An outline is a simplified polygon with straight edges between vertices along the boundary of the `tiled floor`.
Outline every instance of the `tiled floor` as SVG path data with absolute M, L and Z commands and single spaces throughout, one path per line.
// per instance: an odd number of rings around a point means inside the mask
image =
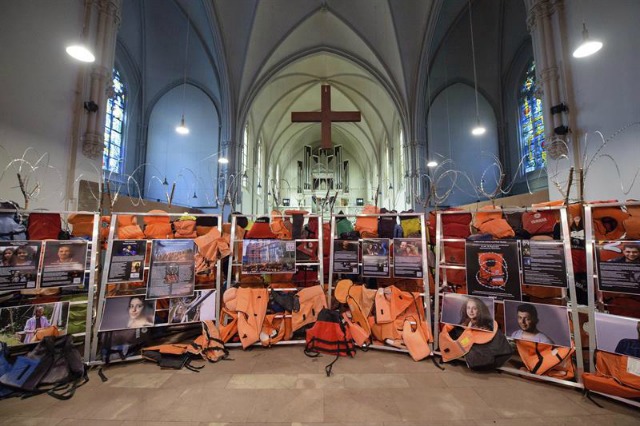
M 602 408 L 585 399 L 579 391 L 544 383 L 533 382 L 506 374 L 494 373 L 474 373 L 459 365 L 446 365 L 446 371 L 439 370 L 429 361 L 415 363 L 405 354 L 377 351 L 359 352 L 354 359 L 340 359 L 334 366 L 334 376 L 326 378 L 324 367 L 333 357 L 307 358 L 300 346 L 281 346 L 269 349 L 256 348 L 250 351 L 232 350 L 232 360 L 208 365 L 200 372 L 162 370 L 154 364 L 137 362 L 109 367 L 106 371 L 109 381 L 102 383 L 95 371 L 90 372 L 91 379 L 70 401 L 60 401 L 44 395 L 24 400 L 12 399 L 0 401 L 0 424 L 49 426 L 58 425 L 172 425 L 271 424 L 280 425 L 329 424 L 394 425 L 546 425 L 640 425 L 640 411 L 603 398 L 596 397 Z

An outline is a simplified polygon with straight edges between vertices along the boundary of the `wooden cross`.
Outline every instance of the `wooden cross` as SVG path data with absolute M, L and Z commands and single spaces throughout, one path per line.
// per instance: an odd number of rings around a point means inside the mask
M 329 149 L 332 147 L 331 138 L 331 122 L 361 122 L 361 113 L 358 111 L 331 111 L 331 87 L 328 85 L 321 85 L 321 110 L 318 112 L 314 111 L 306 112 L 291 112 L 291 118 L 292 122 L 321 122 L 321 147 L 324 149 Z

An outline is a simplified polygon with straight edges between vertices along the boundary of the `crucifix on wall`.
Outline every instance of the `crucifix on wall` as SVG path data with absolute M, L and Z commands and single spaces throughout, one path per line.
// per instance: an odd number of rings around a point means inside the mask
M 361 122 L 361 113 L 358 111 L 331 111 L 331 87 L 328 85 L 321 85 L 321 111 L 297 112 L 291 112 L 291 118 L 292 122 L 321 122 L 321 147 L 324 149 L 329 149 L 332 147 L 331 136 L 331 122 Z

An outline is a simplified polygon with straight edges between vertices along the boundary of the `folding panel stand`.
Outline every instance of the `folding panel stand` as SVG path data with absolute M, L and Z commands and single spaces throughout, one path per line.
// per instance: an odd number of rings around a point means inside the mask
M 599 208 L 630 206 L 640 206 L 640 202 L 636 201 L 592 204 L 585 203 L 584 207 L 585 217 L 585 239 L 587 262 L 587 275 L 589 330 L 589 372 L 596 373 L 594 362 L 596 348 L 597 346 L 595 332 L 595 313 L 598 308 L 596 301 L 596 283 L 598 279 L 595 263 L 595 251 L 596 241 L 594 237 L 593 222 L 593 211 Z M 590 391 L 590 392 L 640 408 L 640 402 L 633 400 L 599 392 Z
M 242 252 L 239 251 L 237 245 L 244 240 L 236 240 L 236 235 L 237 217 L 243 217 L 254 220 L 259 217 L 264 217 L 268 215 L 257 215 L 233 214 L 231 220 L 231 229 L 230 260 L 228 264 L 227 281 L 225 290 L 239 283 L 240 268 L 242 267 Z M 317 238 L 309 239 L 283 240 L 281 241 L 296 241 L 296 247 L 298 243 L 312 242 L 318 244 L 317 254 L 318 262 L 296 262 L 296 271 L 298 266 L 308 267 L 309 266 L 317 266 L 318 270 L 318 283 L 324 289 L 323 249 L 323 229 L 321 216 L 316 214 L 308 214 L 303 217 L 307 220 L 315 217 L 318 221 L 318 233 Z M 282 340 L 273 345 L 305 344 L 305 340 Z M 293 289 L 285 288 L 281 289 L 277 288 L 273 288 L 268 291 L 297 291 L 298 288 Z M 241 343 L 226 343 L 226 347 L 239 347 Z M 282 214 L 278 217 L 291 219 L 293 215 Z M 285 314 L 286 317 L 292 314 Z M 259 342 L 253 345 L 260 345 Z
M 377 218 L 384 217 L 419 217 L 421 234 L 420 238 L 423 249 L 421 255 L 423 275 L 422 279 L 423 287 L 423 292 L 420 294 L 423 298 L 423 307 L 426 320 L 433 322 L 430 305 L 431 301 L 429 285 L 429 273 L 427 255 L 428 245 L 427 247 L 425 213 L 395 213 L 391 214 L 385 213 L 380 214 L 343 214 L 337 215 L 341 218 L 358 217 L 373 217 Z M 334 255 L 334 242 L 336 239 L 336 215 L 331 215 L 331 230 L 329 268 L 328 293 L 329 307 L 331 304 L 333 289 L 333 279 L 334 271 L 333 267 Z M 374 349 L 408 353 L 408 350 L 382 345 L 370 345 L 368 349 Z M 363 268 L 363 264 L 359 261 L 359 268 Z M 363 239 L 361 238 L 358 241 L 359 245 Z M 390 261 L 390 271 L 393 264 Z M 394 239 L 390 239 L 392 243 Z
M 101 276 L 96 307 L 96 316 L 92 331 L 91 348 L 89 362 L 90 365 L 101 365 L 105 363 L 98 355 L 99 333 L 99 328 L 103 318 L 105 305 L 107 297 L 106 290 L 109 283 L 108 277 L 113 253 L 113 243 L 117 234 L 116 229 L 119 215 L 130 215 L 139 217 L 150 216 L 161 216 L 164 214 L 154 213 L 126 212 L 112 213 L 105 257 Z M 216 325 L 219 320 L 220 311 L 221 291 L 221 262 L 219 259 L 216 264 L 216 287 L 215 291 L 216 305 Z M 216 217 L 218 222 L 217 229 L 222 232 L 222 215 L 200 214 L 189 214 L 190 216 L 201 217 Z M 143 281 L 145 272 L 149 273 L 151 259 L 147 256 L 143 270 Z M 184 213 L 165 213 L 164 215 L 170 217 L 180 217 Z M 141 359 L 141 355 L 126 357 L 127 361 Z M 146 244 L 146 249 L 148 253 L 153 239 L 147 239 Z M 172 324 L 159 324 L 152 327 L 168 327 Z M 177 241 L 190 239 L 176 239 Z M 110 362 L 118 362 L 118 359 Z
M 96 212 L 72 211 L 48 211 L 45 213 L 57 214 L 68 217 L 71 214 L 89 215 L 93 216 L 93 222 L 92 239 L 87 242 L 87 253 L 88 267 L 85 259 L 85 267 L 83 277 L 83 285 L 87 286 L 87 301 L 69 301 L 70 307 L 86 304 L 87 310 L 85 320 L 85 331 L 82 333 L 75 333 L 72 337 L 82 337 L 84 342 L 83 360 L 87 364 L 90 358 L 90 351 L 92 334 L 93 306 L 96 284 L 96 269 L 98 264 L 99 242 L 99 229 L 100 217 Z M 27 215 L 31 213 L 43 213 L 42 211 L 30 210 L 0 210 L 0 212 L 7 213 L 17 213 L 21 215 Z M 38 280 L 41 280 L 42 271 L 38 269 Z
M 539 211 L 549 210 L 559 211 L 561 222 L 561 231 L 567 278 L 568 297 L 567 306 L 571 313 L 573 338 L 576 349 L 576 382 L 535 374 L 510 367 L 499 367 L 501 371 L 551 382 L 582 389 L 582 374 L 584 370 L 584 364 L 582 354 L 582 346 L 580 330 L 579 312 L 585 308 L 578 306 L 572 262 L 567 210 L 565 206 L 557 207 L 541 207 L 534 210 Z M 434 304 L 435 314 L 433 335 L 436 347 L 438 347 L 440 305 L 443 289 L 447 287 L 446 274 L 442 274 L 440 270 L 453 269 L 466 269 L 466 266 L 446 264 L 443 250 L 445 242 L 463 242 L 467 240 L 460 238 L 444 238 L 442 215 L 468 214 L 470 211 L 438 211 L 436 218 L 436 238 L 435 255 L 436 259 L 435 278 L 436 291 Z M 494 211 L 504 213 L 511 213 L 524 212 L 532 209 L 519 208 L 495 209 Z M 520 281 L 522 281 L 522 273 L 520 269 Z M 496 304 L 503 302 L 495 299 Z M 440 285 L 441 275 L 443 276 L 441 287 Z M 491 210 L 483 210 L 483 212 L 491 212 Z

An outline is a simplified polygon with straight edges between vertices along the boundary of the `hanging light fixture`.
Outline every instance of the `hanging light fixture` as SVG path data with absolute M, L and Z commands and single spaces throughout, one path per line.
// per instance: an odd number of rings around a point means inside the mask
M 188 60 L 189 33 L 190 28 L 189 15 L 188 10 L 186 14 L 187 28 L 186 41 L 185 52 L 184 69 L 183 86 L 182 109 L 182 114 L 180 123 L 175 129 L 177 133 L 181 135 L 185 135 L 189 134 L 189 129 L 185 123 L 185 114 L 184 114 L 186 99 L 187 68 Z
M 428 162 L 427 163 L 427 167 L 432 168 L 437 166 L 439 164 L 436 161 L 432 160 Z
M 603 43 L 599 41 L 590 39 L 588 33 L 585 22 L 583 22 L 582 43 L 575 49 L 573 53 L 573 57 L 578 58 L 583 58 L 591 55 L 596 53 L 603 47 Z
M 168 186 L 169 184 L 165 175 L 163 182 L 162 183 L 163 186 Z
M 196 193 L 195 190 L 192 198 L 194 199 L 197 199 L 198 198 Z
M 483 135 L 486 131 L 486 128 L 481 124 L 479 116 L 478 90 L 477 77 L 476 63 L 475 56 L 475 49 L 473 29 L 472 18 L 472 11 L 471 2 L 472 1 L 468 0 L 469 11 L 470 27 L 471 36 L 472 58 L 474 81 L 475 104 L 476 110 L 476 124 L 471 131 L 472 135 L 477 136 Z

